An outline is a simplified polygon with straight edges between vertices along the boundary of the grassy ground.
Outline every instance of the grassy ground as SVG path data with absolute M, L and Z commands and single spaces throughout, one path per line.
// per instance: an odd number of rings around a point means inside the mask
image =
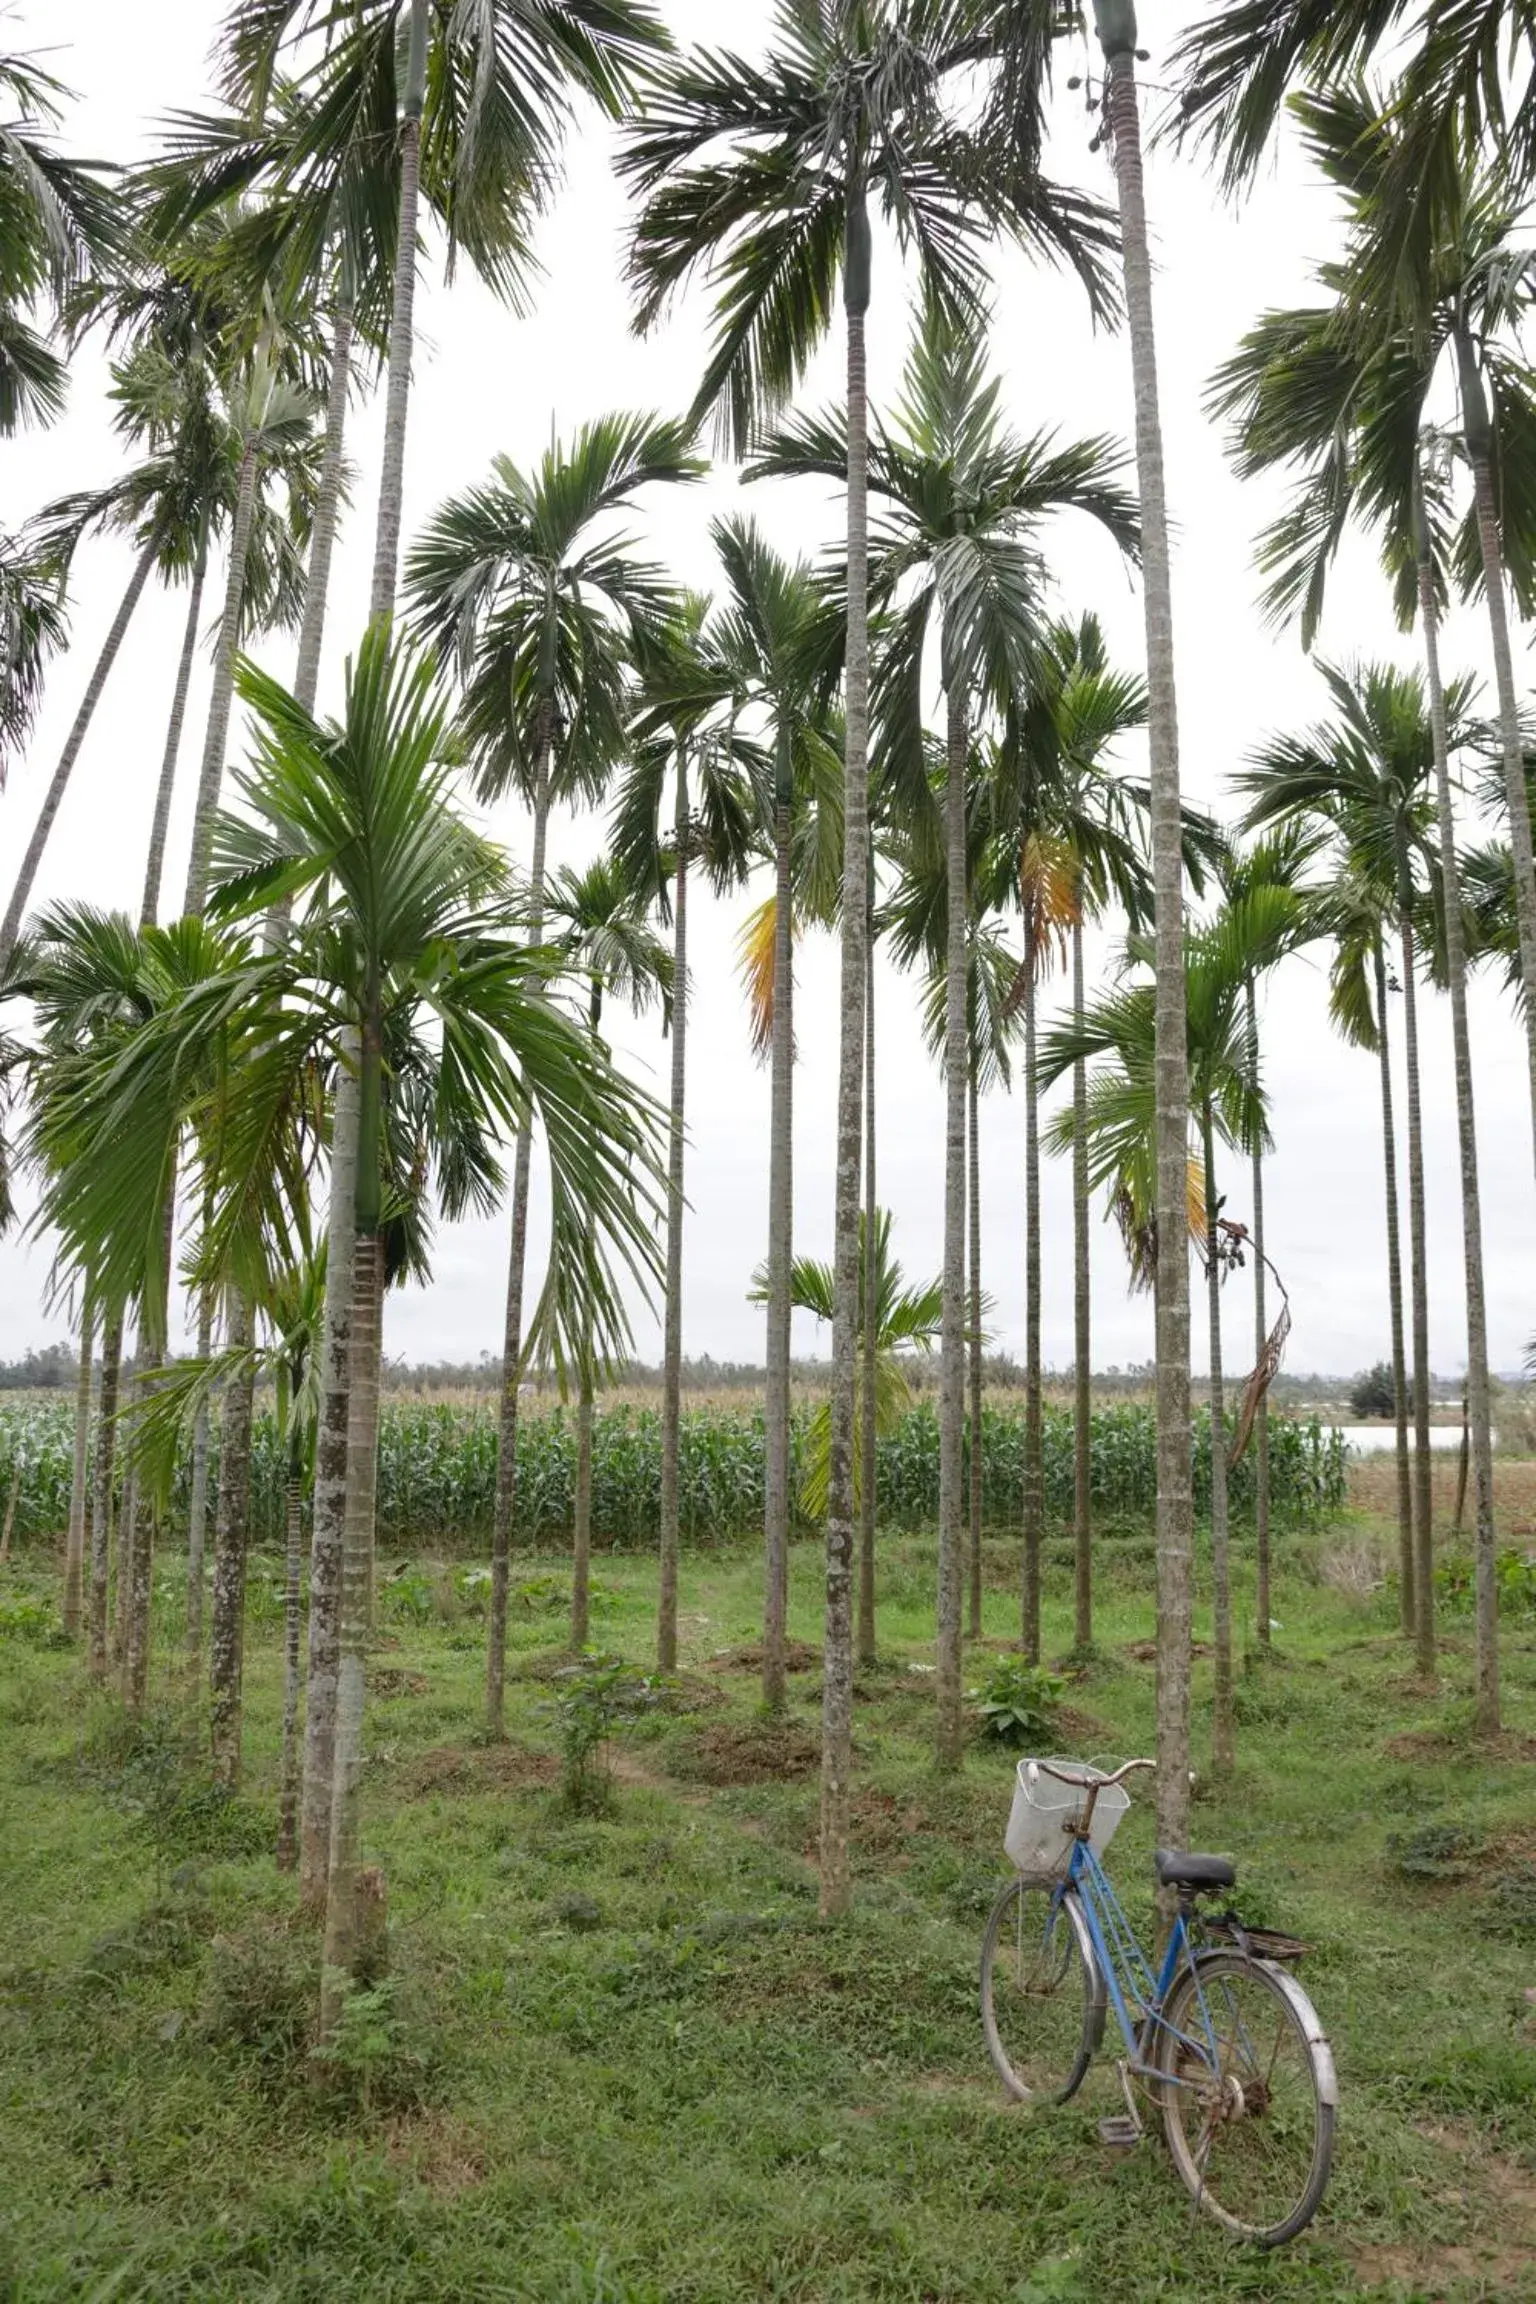
M 250 1764 L 242 1801 L 216 1809 L 182 1756 L 172 1688 L 137 1748 L 109 1707 L 87 1702 L 73 1657 L 11 1636 L 0 1652 L 0 2296 L 9 2304 L 451 2299 L 457 2304 L 733 2304 L 741 2298 L 1019 2304 L 1066 2300 L 1536 2297 L 1536 1765 L 1536 1638 L 1512 1629 L 1505 1651 L 1510 1737 L 1497 1755 L 1467 1746 L 1467 1627 L 1454 1627 L 1438 1693 L 1414 1686 L 1383 1595 L 1348 1596 L 1315 1581 L 1315 1541 L 1281 1580 L 1275 1654 L 1240 1674 L 1240 1775 L 1197 1807 L 1199 1843 L 1235 1854 L 1248 1916 L 1292 1927 L 1316 1948 L 1302 1971 L 1335 2043 L 1343 2094 L 1335 2178 L 1316 2232 L 1275 2259 L 1235 2249 L 1192 2214 L 1159 2144 L 1109 2157 L 1095 2129 L 1118 2095 L 1106 2068 L 1069 2109 L 1041 2118 L 1005 2106 L 981 2046 L 975 1969 L 985 1911 L 1000 1879 L 1011 1757 L 975 1748 L 959 1780 L 937 1779 L 928 1760 L 932 1547 L 907 1541 L 883 1553 L 883 1668 L 861 1684 L 856 1719 L 858 1912 L 841 1928 L 816 1922 L 816 1666 L 807 1651 L 782 1725 L 762 1723 L 749 1661 L 760 1575 L 753 1557 L 685 1564 L 682 1689 L 623 1744 L 611 1813 L 572 1816 L 562 1804 L 550 1698 L 563 1570 L 530 1566 L 518 1609 L 509 1745 L 477 1742 L 481 1627 L 459 1613 L 448 1574 L 418 1579 L 387 1611 L 368 1717 L 367 1842 L 390 1884 L 395 1981 L 354 2008 L 337 2065 L 318 2077 L 304 2050 L 317 1948 L 269 1861 L 280 1661 L 268 1576 L 257 1573 L 247 1655 Z M 1145 1751 L 1152 1736 L 1151 1605 L 1126 1587 L 1102 1593 L 1099 1660 L 1069 1689 L 1068 1747 Z M 649 1564 L 603 1560 L 596 1634 L 640 1660 L 651 1640 Z M 1151 1827 L 1142 1803 L 1119 1834 L 1112 1865 L 1142 1915 Z M 1014 1627 L 1013 1547 L 996 1546 L 987 1616 L 994 1648 Z M 795 1634 L 818 1638 L 815 1556 L 795 1558 Z M 1048 1650 L 1070 1637 L 1065 1576 L 1048 1589 Z M 27 1573 L 13 1568 L 0 1603 L 25 1597 Z

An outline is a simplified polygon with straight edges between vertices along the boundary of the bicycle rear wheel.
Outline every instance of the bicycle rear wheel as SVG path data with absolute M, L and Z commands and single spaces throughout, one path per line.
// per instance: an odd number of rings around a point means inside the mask
M 1103 2025 L 1104 1989 L 1077 1896 L 1058 1893 L 1054 1884 L 1016 1875 L 1001 1892 L 989 1919 L 982 1950 L 981 1999 L 984 2032 L 991 2059 L 1006 2088 L 1017 2100 L 1038 2105 L 1065 2102 L 1078 2089 L 1095 2052 Z
M 1325 2190 L 1331 2165 L 1336 2092 L 1332 2060 L 1310 2004 L 1293 1978 L 1265 1964 L 1234 1953 L 1207 1952 L 1177 1978 L 1163 2007 L 1157 2061 L 1163 2074 L 1162 2103 L 1166 2139 L 1178 2173 L 1199 2207 L 1236 2234 L 1267 2248 L 1284 2244 L 1311 2222 Z

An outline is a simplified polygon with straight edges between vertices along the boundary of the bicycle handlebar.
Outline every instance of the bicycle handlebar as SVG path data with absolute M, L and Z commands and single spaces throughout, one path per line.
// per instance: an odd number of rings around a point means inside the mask
M 1035 1759 L 1031 1765 L 1058 1781 L 1079 1788 L 1095 1790 L 1119 1783 L 1128 1775 L 1139 1770 L 1152 1770 L 1155 1766 L 1153 1759 L 1133 1758 L 1111 1773 L 1094 1773 L 1090 1775 L 1070 1774 L 1052 1766 L 1047 1760 Z

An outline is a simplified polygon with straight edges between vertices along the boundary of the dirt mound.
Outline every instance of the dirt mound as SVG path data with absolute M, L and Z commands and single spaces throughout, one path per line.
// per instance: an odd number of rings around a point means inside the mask
M 783 1722 L 720 1722 L 698 1732 L 675 1756 L 670 1767 L 677 1776 L 720 1787 L 803 1780 L 818 1769 L 820 1757 L 818 1743 L 802 1729 Z
M 1490 1739 L 1472 1739 L 1436 1727 L 1403 1732 L 1393 1737 L 1382 1747 L 1385 1758 L 1443 1764 L 1474 1758 L 1493 1761 L 1529 1763 L 1536 1760 L 1536 1737 L 1508 1730 Z
M 435 1795 L 471 1795 L 492 1791 L 552 1786 L 560 1780 L 560 1766 L 556 1756 L 515 1744 L 503 1743 L 480 1747 L 440 1746 L 420 1754 L 400 1770 L 399 1783 L 408 1798 Z
M 709 1659 L 710 1669 L 720 1671 L 737 1669 L 761 1671 L 763 1663 L 763 1651 L 760 1644 L 751 1644 L 722 1652 Z M 810 1644 L 789 1639 L 785 1644 L 785 1670 L 790 1673 L 804 1672 L 819 1669 L 822 1662 L 821 1652 Z
M 429 1683 L 427 1677 L 419 1672 L 392 1667 L 373 1672 L 368 1678 L 368 1693 L 374 1696 L 389 1699 L 408 1696 L 420 1696 L 428 1693 Z
M 1137 1663 L 1154 1664 L 1157 1659 L 1157 1646 L 1155 1640 L 1147 1639 L 1126 1644 L 1124 1653 Z M 1192 1658 L 1199 1659 L 1209 1657 L 1213 1651 L 1208 1643 L 1197 1640 L 1191 1643 L 1190 1653 Z

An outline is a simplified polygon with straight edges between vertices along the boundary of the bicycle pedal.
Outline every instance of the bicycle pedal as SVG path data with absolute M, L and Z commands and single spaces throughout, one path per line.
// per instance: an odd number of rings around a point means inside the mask
M 1106 2147 L 1121 2150 L 1134 2149 L 1142 2140 L 1144 2132 L 1140 2122 L 1129 2115 L 1112 2115 L 1101 2119 L 1098 2124 L 1099 2141 Z

